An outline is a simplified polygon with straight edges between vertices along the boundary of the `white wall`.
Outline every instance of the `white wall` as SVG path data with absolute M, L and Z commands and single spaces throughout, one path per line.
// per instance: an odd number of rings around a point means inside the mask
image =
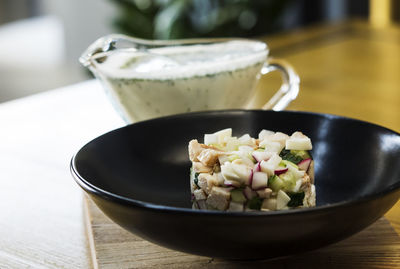
M 116 10 L 111 0 L 37 0 L 36 13 L 42 16 L 15 21 L 7 24 L 0 25 L 0 102 L 5 101 L 79 82 L 90 78 L 87 71 L 80 65 L 78 60 L 82 52 L 95 40 L 103 35 L 112 33 L 111 22 Z
M 60 18 L 64 28 L 64 32 L 66 49 L 65 57 L 67 62 L 74 65 L 78 65 L 78 59 L 82 52 L 96 39 L 102 36 L 113 32 L 111 25 L 112 21 L 112 17 L 116 14 L 117 10 L 111 0 L 41 0 L 42 9 L 44 13 L 54 15 Z

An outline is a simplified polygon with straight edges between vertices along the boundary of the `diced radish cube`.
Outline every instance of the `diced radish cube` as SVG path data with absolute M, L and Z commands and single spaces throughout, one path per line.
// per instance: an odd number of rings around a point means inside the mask
M 254 151 L 252 154 L 253 158 L 258 162 L 261 162 L 262 160 L 266 161 L 270 159 L 271 158 L 273 154 L 272 152 L 260 151 Z
M 258 135 L 259 140 L 263 140 L 267 137 L 273 135 L 275 132 L 268 130 L 263 129 Z
M 252 184 L 252 189 L 257 190 L 262 188 L 266 188 L 268 185 L 268 176 L 266 173 L 260 172 L 255 172 L 253 173 Z
M 246 187 L 243 191 L 243 193 L 248 200 L 249 200 L 256 196 L 257 195 L 255 191 L 253 191 L 250 187 L 246 186 Z
M 252 168 L 251 172 L 248 184 L 250 187 L 252 185 L 253 175 L 254 175 L 254 171 Z
M 269 176 L 273 175 L 275 170 L 278 166 L 282 159 L 279 155 L 275 154 L 274 153 L 268 161 L 262 161 L 260 165 L 261 167 L 261 171 L 267 173 L 268 177 Z
M 297 165 L 300 170 L 307 171 L 309 167 L 311 162 L 311 158 L 307 158 L 309 159 L 305 159 L 298 163 Z
M 284 191 L 280 190 L 279 189 L 277 196 L 277 201 L 276 206 L 277 210 L 280 210 L 286 207 L 288 203 L 291 199 L 290 198 Z
M 214 134 L 205 134 L 204 137 L 204 144 L 208 145 L 213 144 L 218 144 L 218 136 Z
M 261 171 L 261 169 L 260 162 L 259 162 L 255 164 L 253 170 L 253 172 L 257 172 Z

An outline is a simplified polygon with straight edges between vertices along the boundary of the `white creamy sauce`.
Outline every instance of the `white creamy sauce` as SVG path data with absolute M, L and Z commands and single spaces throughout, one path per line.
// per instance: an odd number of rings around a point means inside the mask
M 264 43 L 254 41 L 232 41 L 217 44 L 184 46 L 153 49 L 144 52 L 131 50 L 117 50 L 110 54 L 104 62 L 95 64 L 98 76 L 107 83 L 117 101 L 122 104 L 122 113 L 128 122 L 143 120 L 170 114 L 213 109 L 242 108 L 247 105 L 253 95 L 254 89 L 260 75 L 260 71 L 266 59 L 268 51 Z

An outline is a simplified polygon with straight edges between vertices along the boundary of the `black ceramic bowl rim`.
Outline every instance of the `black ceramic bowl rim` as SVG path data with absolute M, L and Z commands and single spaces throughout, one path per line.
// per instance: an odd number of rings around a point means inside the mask
M 332 210 L 339 207 L 345 207 L 354 205 L 368 201 L 374 200 L 400 189 L 400 180 L 381 191 L 363 196 L 357 199 L 338 202 L 325 205 L 308 208 L 302 208 L 290 210 L 262 212 L 254 212 L 250 211 L 240 212 L 233 212 L 206 210 L 194 210 L 189 208 L 185 208 L 162 205 L 137 200 L 109 192 L 92 184 L 86 180 L 79 174 L 75 165 L 75 159 L 80 150 L 98 138 L 94 138 L 83 146 L 78 152 L 73 155 L 70 165 L 70 169 L 74 179 L 81 188 L 85 191 L 101 197 L 108 200 L 122 204 L 129 205 L 149 210 L 200 215 L 227 216 L 242 217 L 264 217 L 267 215 L 289 215 L 315 213 L 322 211 Z M 331 119 L 342 119 L 378 127 L 390 132 L 400 137 L 400 133 L 379 125 L 365 121 L 331 114 L 300 111 L 279 111 L 273 113 L 306 114 Z M 266 110 L 248 110 L 239 109 L 235 110 L 225 110 L 211 111 L 195 112 L 162 117 L 154 119 L 133 123 L 134 125 L 147 124 L 148 122 L 169 119 L 206 114 L 219 113 L 245 112 L 250 111 L 256 112 Z M 102 136 L 115 132 L 130 125 L 126 125 L 101 135 Z

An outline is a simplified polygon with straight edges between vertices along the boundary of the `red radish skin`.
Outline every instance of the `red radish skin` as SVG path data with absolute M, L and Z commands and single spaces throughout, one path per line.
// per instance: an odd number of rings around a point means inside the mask
M 253 168 L 254 172 L 260 172 L 261 170 L 261 165 L 260 167 L 261 162 L 257 162 L 259 163 L 255 164 L 254 169 Z
M 288 168 L 281 168 L 283 169 L 278 169 L 274 171 L 275 176 L 276 175 L 279 175 L 284 173 L 288 171 Z
M 252 157 L 258 162 L 260 162 L 264 160 L 267 161 L 271 156 L 271 154 L 267 152 L 258 151 L 254 151 L 252 154 Z
M 235 181 L 227 180 L 225 178 L 224 183 L 224 185 L 228 187 L 239 187 L 240 185 L 240 183 Z
M 307 158 L 309 159 L 305 159 L 298 163 L 297 166 L 298 166 L 300 170 L 307 171 L 309 167 L 312 160 L 311 158 Z
M 251 186 L 252 184 L 253 179 L 253 175 L 254 173 L 252 168 L 251 171 L 249 180 L 249 184 L 247 184 Z

